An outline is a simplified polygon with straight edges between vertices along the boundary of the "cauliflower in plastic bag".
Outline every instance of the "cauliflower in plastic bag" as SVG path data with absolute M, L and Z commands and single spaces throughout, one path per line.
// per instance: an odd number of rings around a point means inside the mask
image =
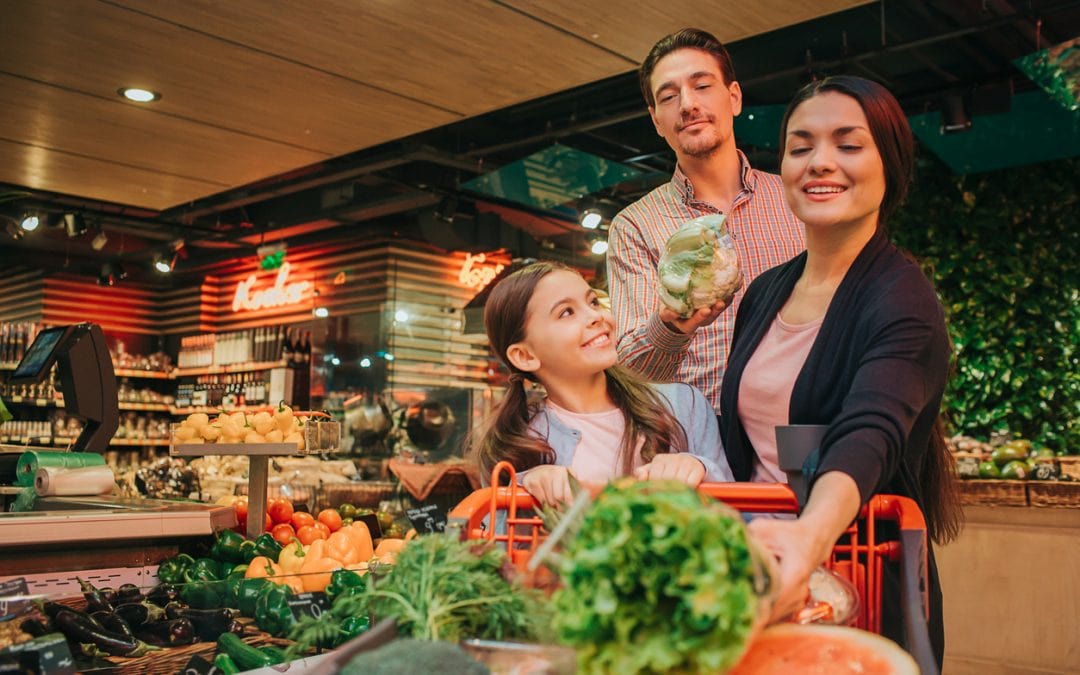
M 658 265 L 658 291 L 663 304 L 684 318 L 688 318 L 698 309 L 711 306 L 718 301 L 728 304 L 742 285 L 743 279 L 732 241 L 724 224 L 726 217 L 720 214 L 712 214 L 696 218 L 686 223 L 669 238 Z

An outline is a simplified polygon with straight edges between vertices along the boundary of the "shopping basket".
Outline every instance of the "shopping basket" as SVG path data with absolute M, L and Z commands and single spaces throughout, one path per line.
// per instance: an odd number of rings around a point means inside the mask
M 899 563 L 901 604 L 906 643 L 909 651 L 925 675 L 939 672 L 930 641 L 927 621 L 929 610 L 926 523 L 920 510 L 912 499 L 890 495 L 876 495 L 863 507 L 858 517 L 838 541 L 826 566 L 852 583 L 860 596 L 860 611 L 855 626 L 877 633 L 881 632 L 882 573 L 885 563 Z M 544 539 L 543 521 L 536 516 L 537 502 L 517 483 L 514 469 L 505 461 L 493 469 L 490 486 L 475 491 L 450 512 L 451 523 L 460 528 L 463 538 L 477 540 L 484 539 L 505 544 L 510 560 L 521 569 Z M 799 507 L 795 494 L 786 484 L 742 483 L 703 483 L 697 487 L 700 493 L 719 500 L 740 511 L 755 513 L 798 513 Z M 882 523 L 896 523 L 897 539 L 887 539 Z M 497 521 L 500 528 L 491 527 Z

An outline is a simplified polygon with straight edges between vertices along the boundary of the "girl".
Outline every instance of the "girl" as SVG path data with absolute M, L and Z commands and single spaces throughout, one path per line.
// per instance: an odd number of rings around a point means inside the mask
M 827 425 L 825 436 L 805 466 L 814 467 L 809 497 L 798 520 L 756 520 L 749 526 L 780 558 L 781 596 L 773 615 L 781 616 L 802 604 L 809 573 L 827 558 L 836 540 L 871 496 L 879 492 L 913 497 L 926 515 L 930 537 L 940 544 L 956 536 L 961 522 L 938 417 L 949 366 L 950 348 L 942 310 L 933 288 L 916 263 L 891 245 L 883 225 L 906 195 L 914 164 L 914 139 L 900 105 L 884 87 L 865 79 L 841 76 L 804 86 L 789 106 L 781 127 L 781 175 L 789 205 L 805 226 L 808 251 L 758 277 L 748 289 L 738 311 L 733 342 L 721 392 L 721 434 L 736 480 L 785 480 L 777 467 L 775 427 L 790 424 Z M 940 591 L 932 549 L 929 554 L 931 636 L 940 666 L 943 650 Z M 883 608 L 883 634 L 900 637 L 899 607 Z M 899 596 L 886 590 L 886 600 Z
M 476 453 L 486 476 L 498 461 L 508 460 L 519 473 L 520 483 L 543 504 L 570 501 L 569 474 L 584 482 L 604 482 L 628 474 L 644 479 L 674 479 L 695 486 L 707 477 L 711 481 L 730 481 L 730 473 L 721 455 L 714 413 L 698 390 L 683 384 L 652 385 L 617 365 L 611 312 L 601 306 L 596 293 L 577 272 L 559 264 L 541 262 L 521 269 L 499 283 L 488 298 L 483 316 L 490 345 L 511 372 L 509 388 L 486 429 L 476 438 Z M 524 381 L 542 384 L 547 397 L 537 405 L 529 405 Z

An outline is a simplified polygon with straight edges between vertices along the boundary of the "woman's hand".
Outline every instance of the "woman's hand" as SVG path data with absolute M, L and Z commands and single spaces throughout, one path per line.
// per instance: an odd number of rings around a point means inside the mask
M 704 464 L 694 456 L 684 453 L 666 453 L 656 455 L 651 462 L 635 469 L 634 476 L 641 480 L 672 480 L 681 482 L 692 487 L 697 487 L 705 477 L 706 471 Z
M 521 476 L 521 485 L 542 505 L 550 505 L 555 506 L 561 503 L 569 503 L 573 498 L 569 481 L 569 472 L 566 467 L 553 465 L 542 465 L 530 469 Z
M 778 559 L 778 579 L 779 589 L 770 619 L 770 623 L 783 619 L 805 606 L 809 593 L 808 583 L 810 575 L 816 567 L 825 561 L 828 551 L 821 555 L 818 549 L 817 538 L 813 532 L 808 532 L 805 523 L 795 520 L 780 520 L 768 518 L 756 518 L 749 523 L 748 528 L 753 537 Z

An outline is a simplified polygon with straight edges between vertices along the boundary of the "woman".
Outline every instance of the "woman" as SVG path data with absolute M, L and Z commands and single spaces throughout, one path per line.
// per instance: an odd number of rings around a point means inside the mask
M 508 390 L 486 426 L 476 437 L 475 452 L 485 476 L 499 461 L 509 461 L 519 473 L 520 483 L 543 504 L 571 501 L 570 474 L 584 482 L 604 483 L 619 476 L 632 474 L 640 478 L 678 480 L 694 487 L 703 480 L 731 480 L 719 446 L 715 418 L 703 395 L 691 386 L 678 384 L 652 385 L 616 365 L 613 318 L 578 272 L 556 263 L 535 263 L 510 275 L 496 286 L 486 302 L 484 321 L 490 344 L 512 373 Z M 541 383 L 548 396 L 536 406 L 529 405 L 524 380 Z
M 828 425 L 820 446 L 807 503 L 797 520 L 756 519 L 749 527 L 775 551 L 780 562 L 781 594 L 774 614 L 782 615 L 801 605 L 810 572 L 827 558 L 836 541 L 872 494 L 889 493 L 912 497 L 925 513 L 931 538 L 940 544 L 956 536 L 961 523 L 938 415 L 949 366 L 950 347 L 942 310 L 933 288 L 916 264 L 889 242 L 884 225 L 906 195 L 914 165 L 914 139 L 899 104 L 884 87 L 862 78 L 832 77 L 803 87 L 788 108 L 781 126 L 781 174 L 790 208 L 805 225 L 807 251 L 759 276 L 748 289 L 740 307 L 721 393 L 721 435 L 735 480 L 785 481 L 776 461 L 776 426 L 790 424 Z M 940 587 L 930 550 L 930 632 L 940 665 L 943 652 Z M 895 639 L 901 636 L 899 611 L 883 611 L 883 632 Z

